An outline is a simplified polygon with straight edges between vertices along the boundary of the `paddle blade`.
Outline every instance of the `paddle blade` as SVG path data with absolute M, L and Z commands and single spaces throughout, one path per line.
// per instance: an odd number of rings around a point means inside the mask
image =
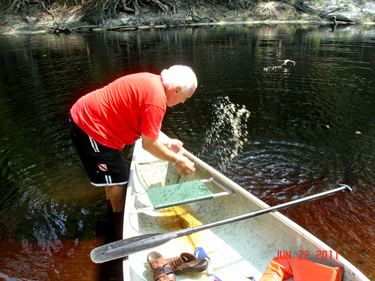
M 159 233 L 153 233 L 120 240 L 98 247 L 92 250 L 90 256 L 93 262 L 97 263 L 101 263 L 125 257 L 133 253 L 161 245 L 171 240 L 177 236 L 173 233 L 167 233 L 163 234 Z

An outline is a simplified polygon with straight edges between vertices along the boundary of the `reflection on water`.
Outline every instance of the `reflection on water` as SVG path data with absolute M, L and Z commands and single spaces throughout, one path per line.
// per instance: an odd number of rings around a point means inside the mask
M 356 192 L 328 198 L 287 209 L 282 212 L 321 239 L 353 263 L 371 279 L 375 278 L 373 260 L 375 253 L 374 239 L 375 155 L 374 93 L 375 33 L 373 29 L 337 28 L 334 33 L 328 28 L 282 25 L 275 27 L 241 26 L 138 31 L 134 32 L 54 36 L 0 36 L 0 163 L 0 247 L 4 257 L 0 261 L 0 277 L 48 280 L 72 279 L 77 280 L 93 280 L 104 275 L 97 266 L 93 265 L 89 257 L 91 249 L 103 243 L 108 219 L 106 211 L 104 190 L 90 185 L 70 141 L 66 128 L 67 113 L 72 104 L 83 94 L 105 85 L 121 75 L 142 71 L 159 72 L 173 64 L 190 64 L 198 75 L 199 87 L 194 97 L 182 105 L 168 110 L 163 125 L 163 131 L 172 137 L 180 138 L 188 149 L 269 204 L 273 205 L 333 188 L 342 183 L 352 186 Z M 288 58 L 297 64 L 281 71 L 263 71 L 268 66 L 278 66 Z M 129 162 L 130 149 L 123 153 Z

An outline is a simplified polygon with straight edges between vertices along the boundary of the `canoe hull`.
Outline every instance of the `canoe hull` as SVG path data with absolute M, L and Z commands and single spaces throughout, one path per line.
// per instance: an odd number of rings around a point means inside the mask
M 265 208 L 269 206 L 199 159 L 187 152 L 185 153 L 195 164 L 197 170 L 193 176 L 186 177 L 178 175 L 173 166 L 163 161 L 159 161 L 141 148 L 141 143 L 137 142 L 134 149 L 126 200 L 124 223 L 124 238 L 151 233 L 164 233 L 226 219 Z M 195 247 L 203 247 L 211 259 L 210 271 L 220 275 L 223 279 L 227 278 L 240 280 L 252 276 L 259 280 L 272 259 L 280 254 L 308 258 L 312 261 L 334 267 L 343 266 L 344 270 L 344 281 L 368 280 L 361 272 L 336 252 L 314 236 L 278 212 L 274 212 L 238 222 L 232 223 L 171 240 L 166 244 L 129 255 L 123 262 L 124 280 L 153 280 L 151 272 L 147 266 L 146 258 L 148 253 L 152 251 L 157 251 L 167 258 L 177 256 L 183 252 L 194 252 Z M 232 190 L 235 194 L 215 198 L 186 205 L 177 206 L 156 211 L 149 211 L 142 213 L 135 212 L 151 204 L 146 195 L 133 195 L 150 188 L 200 179 L 208 179 L 212 177 Z M 199 280 L 208 275 L 207 271 L 200 274 L 185 274 L 177 276 L 177 280 Z M 206 183 L 207 187 L 214 193 L 222 190 L 213 183 Z

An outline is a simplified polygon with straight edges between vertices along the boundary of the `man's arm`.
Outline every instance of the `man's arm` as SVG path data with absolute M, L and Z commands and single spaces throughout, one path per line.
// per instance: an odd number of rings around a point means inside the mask
M 161 160 L 167 161 L 173 164 L 176 169 L 180 174 L 185 175 L 192 175 L 195 171 L 194 164 L 186 157 L 176 153 L 171 150 L 164 145 L 161 141 L 152 139 L 142 134 L 142 147 L 154 156 Z

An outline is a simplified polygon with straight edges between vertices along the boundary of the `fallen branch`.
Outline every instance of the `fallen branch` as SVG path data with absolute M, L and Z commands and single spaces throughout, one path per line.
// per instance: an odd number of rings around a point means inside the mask
M 302 2 L 298 1 L 294 1 L 292 2 L 288 0 L 285 0 L 283 1 L 295 7 L 296 9 L 308 14 L 313 15 L 319 15 L 322 11 L 315 9 L 312 8 Z
M 335 9 L 331 11 L 324 11 L 312 8 L 302 2 L 298 1 L 291 2 L 290 0 L 282 0 L 282 1 L 291 5 L 297 9 L 298 10 L 311 15 L 316 15 L 320 17 L 321 18 L 331 20 L 336 24 L 336 21 L 351 22 L 357 22 L 355 21 L 350 19 L 342 15 L 338 14 L 332 14 L 340 10 L 340 8 Z
M 70 31 L 69 29 L 65 27 L 63 28 L 59 28 L 60 26 L 59 24 L 55 29 L 53 33 L 56 34 L 62 33 L 69 34 L 71 33 L 71 29 Z
M 87 29 L 91 30 L 98 27 L 97 25 L 85 25 L 87 26 L 83 26 L 73 27 L 69 29 L 72 31 L 74 30 Z

